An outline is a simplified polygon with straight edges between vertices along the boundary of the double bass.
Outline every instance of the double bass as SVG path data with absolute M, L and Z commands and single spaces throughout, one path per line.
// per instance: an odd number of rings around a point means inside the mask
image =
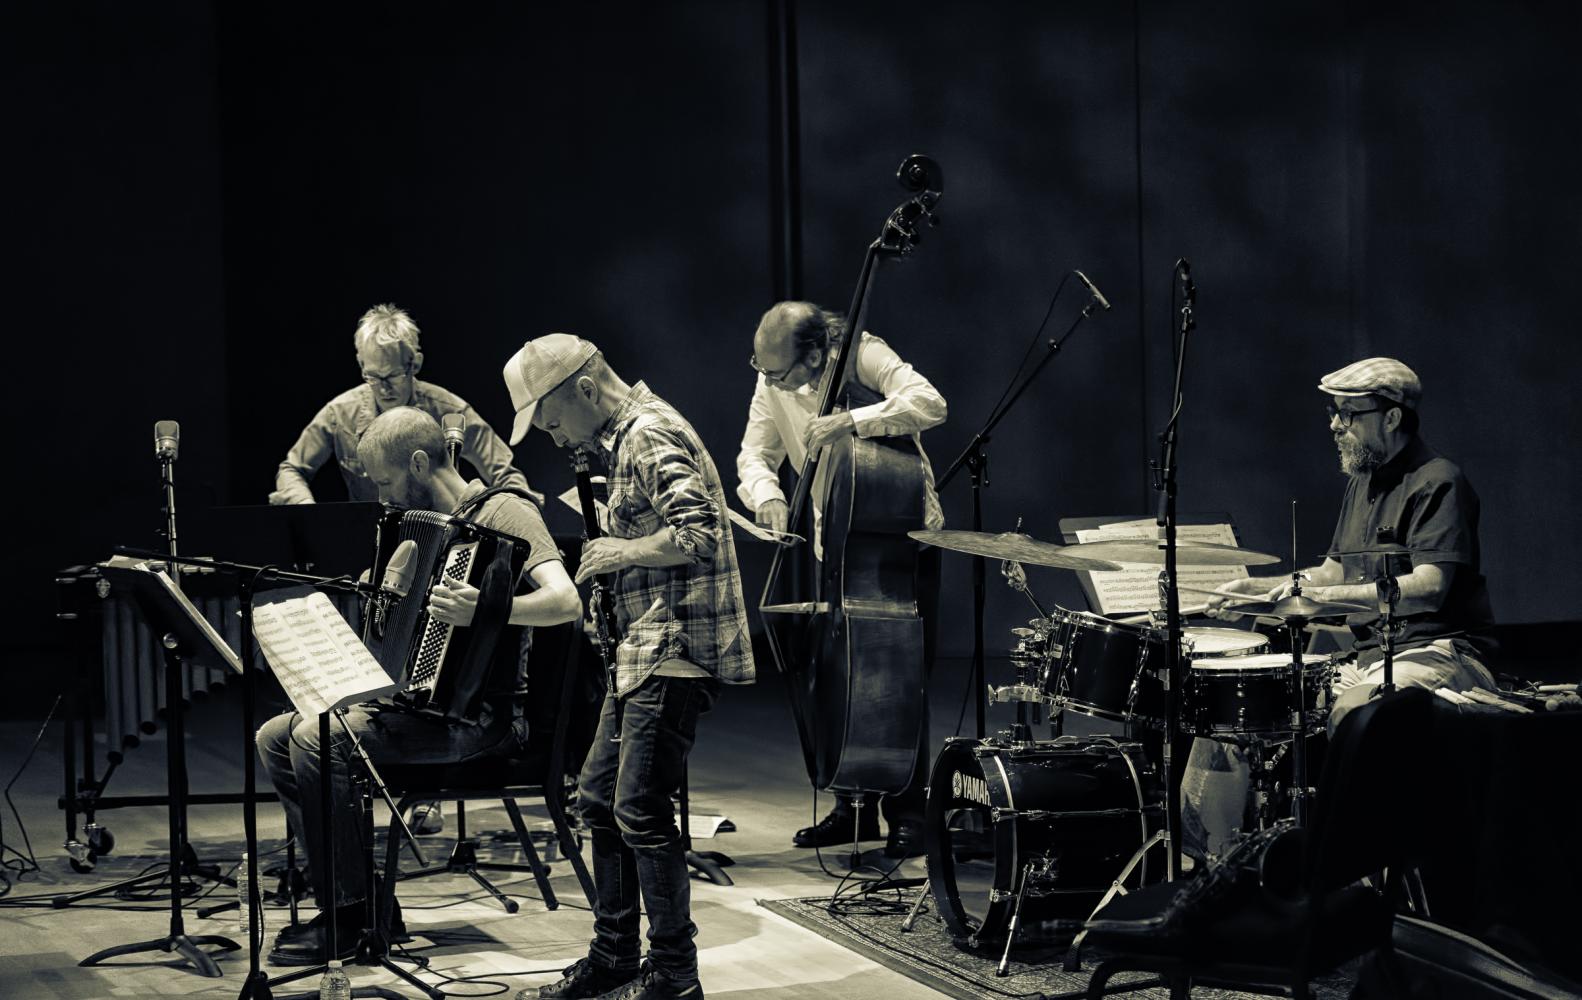
M 823 559 L 809 586 L 798 587 L 783 547 L 773 557 L 760 606 L 772 655 L 790 690 L 790 700 L 810 780 L 817 789 L 853 795 L 900 793 L 907 785 L 915 767 L 925 708 L 923 629 L 916 588 L 918 546 L 906 533 L 923 525 L 926 476 L 923 459 L 912 437 L 859 438 L 851 434 L 806 455 L 790 505 L 790 530 L 795 533 L 806 507 L 817 466 L 821 463 L 828 488 L 821 509 Z M 819 418 L 850 406 L 868 389 L 856 380 L 856 363 L 869 293 L 880 263 L 906 257 L 920 241 L 922 223 L 937 224 L 936 207 L 944 189 L 941 168 L 929 157 L 914 154 L 901 163 L 896 179 L 912 194 L 889 214 L 877 239 L 869 245 L 847 317 L 845 342 L 832 351 L 820 389 Z

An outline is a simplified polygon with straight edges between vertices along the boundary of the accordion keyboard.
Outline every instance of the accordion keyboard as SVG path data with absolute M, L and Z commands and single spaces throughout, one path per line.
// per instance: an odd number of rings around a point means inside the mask
M 454 627 L 425 614 L 424 629 L 413 664 L 409 689 L 426 689 L 432 687 L 452 638 Z M 446 563 L 441 575 L 443 579 L 466 582 L 472 559 L 478 548 L 477 542 L 459 544 L 450 549 L 446 557 Z

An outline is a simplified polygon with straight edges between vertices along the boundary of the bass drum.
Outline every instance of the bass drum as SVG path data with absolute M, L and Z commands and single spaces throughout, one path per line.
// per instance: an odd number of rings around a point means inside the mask
M 1157 772 L 1144 758 L 1141 743 L 1102 737 L 1065 737 L 1019 745 L 962 738 L 947 739 L 930 777 L 925 818 L 925 843 L 931 889 L 941 917 L 958 942 L 973 947 L 1005 935 L 1025 877 L 1026 891 L 1018 924 L 1018 940 L 1074 934 L 1136 850 L 1161 824 L 1163 795 Z M 1135 871 L 1134 886 L 1147 881 L 1147 861 Z

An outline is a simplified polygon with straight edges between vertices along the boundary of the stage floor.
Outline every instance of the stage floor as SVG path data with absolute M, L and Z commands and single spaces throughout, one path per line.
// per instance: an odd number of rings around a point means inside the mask
M 738 829 L 695 844 L 698 850 L 721 850 L 734 859 L 732 888 L 693 880 L 693 900 L 703 984 L 710 996 L 754 997 L 911 998 L 940 994 L 762 908 L 755 900 L 830 894 L 837 880 L 821 872 L 813 852 L 790 846 L 791 831 L 810 822 L 813 807 L 780 677 L 767 667 L 758 685 L 727 690 L 714 711 L 703 719 L 692 761 L 692 807 L 697 814 L 724 814 Z M 81 904 L 64 909 L 0 907 L 0 995 L 63 1000 L 166 996 L 237 996 L 248 965 L 245 950 L 220 959 L 223 979 L 203 979 L 172 956 L 156 952 L 116 959 L 116 964 L 79 969 L 77 961 L 106 946 L 163 937 L 169 926 L 169 905 L 117 903 L 115 909 Z M 490 975 L 517 988 L 554 981 L 560 969 L 584 955 L 592 920 L 568 867 L 554 864 L 554 887 L 564 905 L 553 913 L 541 907 L 531 876 L 510 877 L 506 891 L 520 896 L 521 910 L 509 916 L 463 876 L 439 876 L 401 884 L 400 897 L 415 949 L 448 976 Z M 138 807 L 104 811 L 99 818 L 116 836 L 116 850 L 90 875 L 72 872 L 61 847 L 64 821 L 54 802 L 60 793 L 62 725 L 56 720 L 10 792 L 42 869 L 12 888 L 11 897 L 79 891 L 141 869 L 165 850 L 167 830 L 164 808 Z M 193 792 L 240 791 L 240 698 L 234 691 L 199 703 L 189 724 L 189 767 Z M 202 860 L 229 868 L 240 859 L 242 821 L 239 805 L 201 805 L 190 809 L 190 841 Z M 109 794 L 159 794 L 165 786 L 163 735 L 127 753 Z M 931 700 L 936 743 L 955 731 L 967 664 L 940 663 Z M 39 730 L 40 722 L 4 722 L 0 729 L 0 772 L 10 781 Z M 468 832 L 507 830 L 510 823 L 499 801 L 469 804 Z M 261 852 L 280 847 L 284 817 L 273 803 L 259 807 Z M 234 935 L 234 913 L 201 920 L 188 912 L 186 933 Z M 353 985 L 401 985 L 384 971 L 353 969 Z M 2 826 L 8 858 L 24 845 L 9 809 Z M 1004 706 L 991 707 L 990 731 L 1011 719 Z M 915 858 L 897 874 L 921 877 L 924 863 Z M 474 996 L 489 993 L 482 985 L 460 984 L 452 988 Z M 269 909 L 266 926 L 284 923 L 285 910 Z M 444 836 L 422 840 L 437 856 Z M 276 995 L 317 985 L 310 982 L 278 988 Z M 448 830 L 454 831 L 454 804 L 446 804 Z M 968 704 L 964 729 L 973 729 L 973 710 Z M 831 872 L 844 872 L 826 852 Z

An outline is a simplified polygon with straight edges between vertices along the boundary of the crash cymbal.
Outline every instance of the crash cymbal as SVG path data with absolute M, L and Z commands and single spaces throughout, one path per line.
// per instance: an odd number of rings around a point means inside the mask
M 1284 619 L 1310 619 L 1328 617 L 1337 617 L 1355 613 L 1369 613 L 1376 610 L 1368 606 L 1349 603 L 1316 601 L 1303 595 L 1292 594 L 1277 601 L 1249 601 L 1227 604 L 1226 609 L 1240 614 L 1261 615 Z
M 1336 558 L 1348 556 L 1366 556 L 1370 555 L 1383 556 L 1392 556 L 1411 555 L 1411 550 L 1405 546 L 1393 543 L 1388 543 L 1351 550 L 1337 550 L 1326 553 L 1326 558 Z
M 1105 559 L 1076 554 L 1077 547 L 1066 547 L 1038 540 L 1028 535 L 1012 532 L 995 534 L 962 530 L 913 530 L 907 534 L 919 542 L 956 552 L 1049 567 L 1093 571 L 1111 571 L 1123 568 Z
M 1246 566 L 1280 563 L 1279 557 L 1238 547 L 1211 543 L 1178 543 L 1176 551 L 1176 564 L 1184 566 Z M 1086 556 L 1123 562 L 1164 565 L 1164 550 L 1157 541 L 1147 539 L 1097 541 L 1069 547 Z

